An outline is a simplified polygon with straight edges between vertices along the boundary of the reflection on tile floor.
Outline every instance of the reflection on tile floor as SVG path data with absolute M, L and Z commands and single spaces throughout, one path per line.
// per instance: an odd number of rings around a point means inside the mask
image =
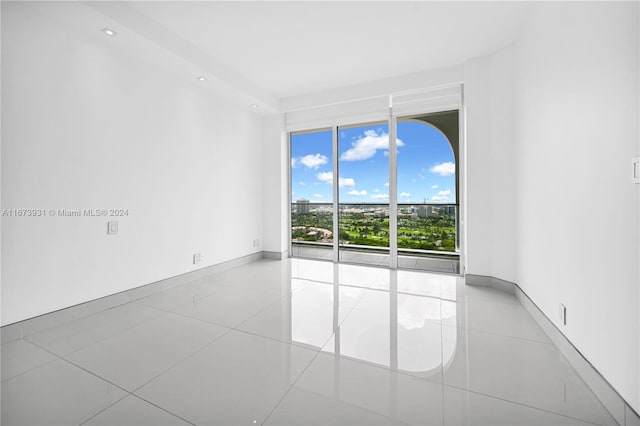
M 463 278 L 453 275 L 389 269 L 302 259 L 262 260 L 152 294 L 145 298 L 71 321 L 2 345 L 2 424 L 126 425 L 231 424 L 321 424 L 514 425 L 617 424 L 514 297 L 488 288 L 466 288 Z

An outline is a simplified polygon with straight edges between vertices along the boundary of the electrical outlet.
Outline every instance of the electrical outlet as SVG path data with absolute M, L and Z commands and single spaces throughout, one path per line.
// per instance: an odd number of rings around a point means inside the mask
M 562 325 L 566 325 L 567 323 L 567 313 L 566 306 L 562 304 L 560 304 L 559 309 L 559 313 L 560 321 Z
M 253 247 L 259 247 L 260 245 L 260 239 L 254 239 L 253 242 Z
M 114 234 L 118 234 L 118 221 L 109 221 L 108 224 L 107 234 L 110 235 Z
M 202 261 L 202 257 L 201 253 L 195 253 L 193 256 L 193 264 L 198 264 Z

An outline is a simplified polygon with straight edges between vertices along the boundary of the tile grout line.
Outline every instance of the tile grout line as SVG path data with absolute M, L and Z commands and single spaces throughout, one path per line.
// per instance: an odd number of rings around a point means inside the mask
M 467 332 L 472 331 L 470 332 L 479 333 L 493 336 L 505 338 L 512 339 L 549 346 L 556 347 L 552 342 L 545 342 L 528 338 L 521 337 L 517 336 L 513 336 L 501 333 L 499 333 L 473 328 L 462 326 L 446 324 L 442 324 L 443 327 L 455 328 Z
M 34 342 L 30 342 L 30 343 L 51 354 L 57 358 L 46 364 L 48 364 L 59 360 L 77 368 L 99 379 L 100 380 L 105 382 L 126 393 L 122 398 L 121 398 L 112 403 L 102 410 L 81 423 L 81 425 L 85 423 L 89 420 L 94 417 L 98 414 L 111 407 L 125 398 L 132 393 L 109 380 L 108 380 L 91 371 L 88 370 L 83 367 L 76 364 L 50 351 L 46 348 Z
M 313 362 L 314 362 L 321 352 L 316 352 L 311 360 L 303 370 L 288 388 L 283 395 L 273 407 L 265 418 L 261 423 L 261 425 L 264 425 L 286 397 L 288 395 L 295 385 L 309 368 Z
M 98 374 L 91 371 L 65 358 L 50 351 L 46 348 L 37 344 L 32 342 L 35 345 L 55 356 L 60 360 L 65 362 L 82 370 L 120 389 L 127 393 L 131 393 L 129 391 L 113 382 L 103 377 Z
M 54 358 L 47 361 L 39 365 L 37 365 L 22 372 L 11 377 L 6 378 L 1 380 L 1 383 L 4 383 L 15 378 L 23 375 L 37 369 L 45 366 L 55 361 L 60 358 L 58 356 L 47 351 L 49 354 L 54 356 Z M 11 341 L 13 342 L 17 341 L 16 339 L 15 341 Z M 27 342 L 31 344 L 33 343 L 29 342 Z M 19 340 L 23 340 L 25 339 L 21 339 Z M 40 349 L 42 348 L 37 347 Z
M 206 348 L 215 343 L 220 339 L 230 333 L 233 330 L 227 327 L 227 330 L 223 333 L 204 345 L 174 364 L 170 366 L 153 377 L 137 387 L 130 393 L 144 400 L 140 395 L 136 394 L 139 390 L 158 378 L 162 375 L 173 369 L 187 360 L 191 358 Z
M 76 318 L 65 321 L 50 327 L 24 334 L 24 328 L 20 327 L 20 336 L 16 338 L 3 343 L 1 345 L 21 340 L 39 333 L 49 331 L 62 326 L 67 325 L 73 322 L 88 318 L 106 311 L 113 309 L 132 303 L 131 299 L 113 306 L 83 315 Z M 1 328 L 13 326 L 22 322 L 28 322 L 37 320 L 48 315 L 53 315 L 68 310 L 81 307 L 85 304 L 95 302 L 92 299 L 91 301 L 85 302 L 50 312 L 15 323 L 0 327 L 0 331 L 1 333 Z M 110 297 L 109 295 L 104 297 Z
M 217 337 L 175 364 L 165 370 L 132 391 L 130 391 L 107 379 L 94 372 L 91 371 L 61 356 L 54 353 L 34 342 L 29 342 L 53 355 L 58 359 L 78 368 L 95 377 L 110 384 L 126 393 L 124 397 L 119 399 L 107 407 L 86 420 L 81 425 L 85 423 L 91 419 L 130 395 L 136 397 L 157 407 L 168 413 L 185 421 L 190 424 L 195 424 L 171 412 L 147 400 L 134 393 L 161 375 L 170 370 L 184 361 L 202 350 L 217 340 L 230 332 L 232 330 L 227 328 L 227 329 L 224 333 Z M 56 361 L 55 359 L 50 362 Z
M 87 348 L 91 346 L 102 342 L 119 334 L 133 329 L 148 322 L 153 321 L 161 316 L 166 313 L 162 311 L 158 315 L 140 322 L 108 335 L 108 336 L 99 339 L 87 345 L 82 346 L 71 351 L 70 352 L 59 355 L 62 358 L 75 353 L 79 351 Z M 32 341 L 33 335 L 29 335 L 31 336 L 26 336 L 22 339 L 39 347 L 45 347 L 33 340 Z M 143 306 L 150 309 L 158 310 L 157 309 L 147 306 Z M 54 353 L 54 352 L 47 349 L 48 352 Z M 78 335 L 77 333 L 72 336 Z
M 544 408 L 526 404 L 521 402 L 511 400 L 500 397 L 482 392 L 465 388 L 447 383 L 443 383 L 443 386 L 470 393 L 509 403 L 520 406 L 535 410 L 544 412 L 562 417 L 571 419 L 590 424 L 591 425 L 598 425 L 598 423 L 594 423 L 590 421 L 554 411 Z
M 181 416 L 166 409 L 138 395 L 132 393 L 131 396 L 139 399 L 173 416 L 182 420 L 187 423 L 191 425 L 196 426 L 196 423 L 194 423 L 186 419 Z
M 202 319 L 190 316 L 180 312 L 170 310 L 165 308 L 155 307 L 147 305 L 142 305 L 151 308 L 158 310 L 167 314 L 172 314 L 187 319 L 193 320 L 207 324 L 222 327 L 228 329 L 234 329 L 227 325 L 226 325 L 211 321 L 206 321 Z
M 120 402 L 131 395 L 132 394 L 128 393 L 121 398 L 117 400 L 103 409 L 101 410 L 97 413 L 91 416 L 77 425 L 82 426 L 84 425 L 89 421 L 107 410 Z

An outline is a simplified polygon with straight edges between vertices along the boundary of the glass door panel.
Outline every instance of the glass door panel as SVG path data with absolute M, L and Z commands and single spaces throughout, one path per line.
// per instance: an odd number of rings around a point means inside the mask
M 312 131 L 290 134 L 291 172 L 291 221 L 291 256 L 298 257 L 333 260 L 333 171 L 333 142 L 331 129 Z
M 390 265 L 389 252 L 389 162 L 388 155 L 389 139 L 388 124 L 385 122 L 338 128 L 338 145 L 339 229 L 339 261 L 344 262 L 386 266 Z
M 397 130 L 398 152 L 397 160 L 398 238 L 398 268 L 420 269 L 438 272 L 459 273 L 459 252 L 457 248 L 457 206 L 456 155 L 452 144 L 441 130 L 426 120 L 429 116 L 422 119 L 397 119 Z M 455 120 L 457 126 L 457 110 Z

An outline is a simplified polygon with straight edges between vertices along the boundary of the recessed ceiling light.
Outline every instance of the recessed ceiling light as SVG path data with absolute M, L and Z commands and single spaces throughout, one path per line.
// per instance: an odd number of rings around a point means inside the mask
M 206 78 L 202 76 L 200 76 L 196 78 L 200 81 L 206 81 Z
M 250 104 L 251 108 L 255 109 L 259 107 L 258 106 L 257 104 L 251 104 L 251 106 Z
M 110 36 L 115 36 L 118 34 L 115 31 L 109 28 L 103 28 L 101 31 L 107 35 Z

